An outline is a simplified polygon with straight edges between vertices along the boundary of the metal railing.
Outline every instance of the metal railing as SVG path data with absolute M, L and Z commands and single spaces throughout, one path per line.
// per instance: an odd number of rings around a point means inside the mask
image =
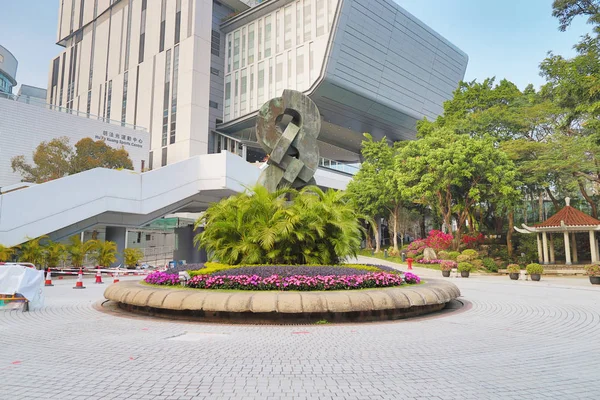
M 114 120 L 80 111 L 47 103 L 45 100 L 38 98 L 25 95 L 20 96 L 12 94 L 0 92 L 0 99 L 4 98 L 8 100 L 16 101 L 44 108 L 49 110 L 66 113 L 77 116 L 96 120 L 114 125 L 117 125 L 140 131 L 147 131 L 146 128 L 136 125 Z
M 360 168 L 360 164 L 356 163 L 357 164 L 350 164 L 337 161 L 329 159 L 322 157 L 320 157 L 319 166 L 325 168 L 349 174 L 354 175 L 358 172 Z

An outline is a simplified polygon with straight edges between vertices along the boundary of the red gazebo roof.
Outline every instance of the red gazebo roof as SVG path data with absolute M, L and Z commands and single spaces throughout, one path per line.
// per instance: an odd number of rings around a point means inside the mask
M 572 227 L 583 226 L 600 226 L 600 220 L 599 220 L 588 215 L 579 210 L 567 205 L 554 215 L 543 222 L 535 225 L 536 228 L 561 227 L 561 221 L 564 221 L 564 225 Z

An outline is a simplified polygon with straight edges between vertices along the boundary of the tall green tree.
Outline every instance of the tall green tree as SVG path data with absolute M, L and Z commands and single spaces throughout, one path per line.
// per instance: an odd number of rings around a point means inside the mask
M 18 258 L 20 262 L 32 263 L 39 269 L 44 262 L 45 256 L 44 252 L 44 248 L 39 242 L 47 236 L 42 236 L 28 241 L 18 246 L 19 250 L 20 250 Z
M 6 262 L 12 259 L 12 257 L 15 252 L 16 251 L 12 248 L 1 245 L 0 246 L 0 262 Z
M 48 241 L 43 248 L 43 252 L 44 260 L 46 267 L 50 268 L 54 268 L 59 266 L 61 262 L 65 260 L 67 255 L 66 247 L 64 244 L 51 241 Z
M 96 242 L 92 240 L 84 242 L 82 242 L 79 235 L 75 235 L 69 238 L 69 242 L 66 248 L 67 251 L 72 264 L 74 267 L 78 268 L 82 267 L 87 255 L 93 250 L 96 245 Z
M 587 21 L 589 24 L 600 25 L 600 0 L 554 0 L 552 5 L 553 9 L 552 15 L 558 19 L 560 24 L 559 29 L 564 32 L 571 24 L 574 18 L 581 16 L 587 17 Z
M 117 243 L 110 241 L 101 241 L 97 240 L 92 242 L 93 244 L 93 250 L 91 255 L 96 264 L 103 267 L 109 267 L 117 260 L 116 256 L 117 252 Z
M 75 148 L 71 147 L 68 138 L 63 137 L 40 143 L 33 154 L 33 164 L 28 163 L 25 156 L 21 155 L 11 158 L 11 164 L 13 172 L 18 172 L 22 176 L 24 181 L 39 183 L 45 182 L 98 167 L 114 169 L 134 169 L 126 149 L 114 149 L 101 140 L 95 141 L 89 138 L 82 139 L 75 144 Z

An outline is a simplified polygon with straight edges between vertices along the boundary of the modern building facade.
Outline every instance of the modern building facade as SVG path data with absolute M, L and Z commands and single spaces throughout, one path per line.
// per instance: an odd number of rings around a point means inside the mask
M 17 85 L 16 77 L 18 62 L 17 60 L 8 49 L 0 45 L 0 93 L 12 93 L 12 88 Z
M 465 72 L 468 56 L 391 0 L 274 0 L 241 2 L 237 0 L 208 1 L 192 0 L 61 0 L 57 41 L 67 49 L 51 63 L 47 100 L 55 105 L 148 128 L 150 140 L 149 168 L 156 168 L 197 155 L 229 150 L 251 162 L 261 160 L 265 155 L 256 143 L 253 129 L 256 110 L 265 102 L 287 88 L 305 92 L 317 103 L 323 118 L 319 147 L 323 158 L 321 165 L 349 172 L 358 160 L 362 132 L 371 132 L 376 138 L 386 136 L 393 141 L 415 138 L 416 122 L 424 117 L 434 118 L 441 113 L 443 101 L 449 99 Z

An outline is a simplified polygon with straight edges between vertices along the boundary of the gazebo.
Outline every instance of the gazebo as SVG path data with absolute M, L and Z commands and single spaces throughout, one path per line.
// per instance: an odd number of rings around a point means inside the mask
M 552 233 L 563 233 L 565 250 L 566 265 L 571 265 L 573 262 L 578 263 L 577 243 L 575 234 L 581 232 L 589 232 L 590 250 L 592 263 L 598 262 L 599 258 L 599 251 L 595 233 L 596 231 L 600 230 L 600 220 L 594 218 L 570 206 L 570 198 L 565 198 L 566 206 L 554 215 L 545 221 L 532 227 L 522 224 L 522 229 L 515 227 L 516 232 L 528 234 L 535 233 L 537 238 L 537 244 L 540 263 L 547 264 L 555 264 L 554 246 L 551 237 Z

